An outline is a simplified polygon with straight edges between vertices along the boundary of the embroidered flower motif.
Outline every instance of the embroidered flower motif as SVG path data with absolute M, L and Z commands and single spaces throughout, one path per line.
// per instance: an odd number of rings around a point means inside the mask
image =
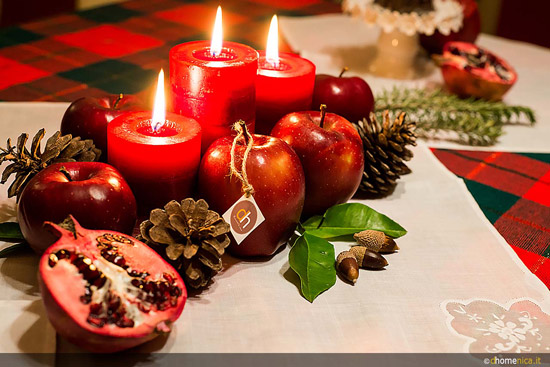
M 543 312 L 537 304 L 527 300 L 515 302 L 508 308 L 493 302 L 482 300 L 476 300 L 469 303 L 449 302 L 444 307 L 452 318 L 450 325 L 455 331 L 469 339 L 468 350 L 472 353 L 493 353 L 550 352 L 550 315 Z
M 502 339 L 509 340 L 515 343 L 519 343 L 521 341 L 525 340 L 525 335 L 526 331 L 522 329 L 517 327 L 517 325 L 513 322 L 506 322 L 506 324 L 501 320 L 497 321 L 489 324 L 488 332 L 498 334 Z

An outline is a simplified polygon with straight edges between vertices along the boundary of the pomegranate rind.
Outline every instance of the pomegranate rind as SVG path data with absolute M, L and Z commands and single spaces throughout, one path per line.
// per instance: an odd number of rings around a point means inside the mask
M 475 97 L 493 101 L 501 100 L 505 93 L 514 85 L 517 80 L 517 74 L 513 68 L 503 59 L 489 51 L 467 42 L 448 42 L 444 47 L 443 55 L 440 59 L 440 66 L 443 78 L 446 86 L 449 91 L 461 97 Z M 472 51 L 480 49 L 486 53 L 494 56 L 495 60 L 507 69 L 511 76 L 510 80 L 503 80 L 495 73 L 491 73 L 487 69 L 477 68 L 472 68 L 467 71 L 464 67 L 467 63 L 465 58 L 452 54 L 449 50 L 453 47 L 466 51 Z
M 181 289 L 181 296 L 178 297 L 176 305 L 163 311 L 153 309 L 146 314 L 141 312 L 144 321 L 133 327 L 122 328 L 112 324 L 106 324 L 101 327 L 95 327 L 86 321 L 89 314 L 90 307 L 80 301 L 80 297 L 84 292 L 84 278 L 73 269 L 69 271 L 70 267 L 75 266 L 65 261 L 61 261 L 54 267 L 49 266 L 49 255 L 61 249 L 81 253 L 93 259 L 98 251 L 95 242 L 96 238 L 106 233 L 129 237 L 126 235 L 112 231 L 92 230 L 83 229 L 71 216 L 75 224 L 76 239 L 74 233 L 64 229 L 52 223 L 48 223 L 60 236 L 56 243 L 47 249 L 41 258 L 39 265 L 39 284 L 43 300 L 49 320 L 59 334 L 72 343 L 92 352 L 108 353 L 115 352 L 130 348 L 146 342 L 169 330 L 169 326 L 178 319 L 182 312 L 187 298 L 186 288 L 182 279 L 174 268 L 160 257 L 157 253 L 146 245 L 132 238 L 133 245 L 130 251 L 121 251 L 130 264 L 136 258 L 141 259 L 139 265 L 141 271 L 147 271 L 152 279 L 157 279 L 165 273 L 169 274 L 173 279 L 172 283 Z M 132 257 L 130 253 L 138 253 Z

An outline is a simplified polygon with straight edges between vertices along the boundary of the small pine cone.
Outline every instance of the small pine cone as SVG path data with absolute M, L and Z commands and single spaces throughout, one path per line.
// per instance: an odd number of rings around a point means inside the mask
M 0 165 L 5 161 L 13 162 L 6 167 L 2 175 L 0 183 L 4 184 L 12 174 L 16 175 L 15 179 L 8 189 L 8 197 L 19 196 L 30 179 L 41 170 L 54 163 L 67 162 L 89 162 L 98 161 L 101 154 L 100 150 L 96 148 L 92 140 L 83 140 L 79 137 L 73 138 L 70 134 L 61 136 L 59 130 L 47 140 L 43 153 L 39 147 L 45 134 L 45 129 L 40 129 L 32 140 L 30 152 L 26 147 L 29 135 L 24 133 L 19 136 L 16 145 L 12 147 L 11 139 L 7 139 L 7 148 L 0 148 Z
M 231 226 L 217 213 L 208 209 L 208 204 L 202 199 L 195 202 L 192 198 L 188 198 L 179 203 L 174 200 L 165 205 L 163 209 L 155 209 L 151 211 L 149 220 L 142 222 L 140 226 L 140 232 L 145 242 L 166 258 L 179 272 L 188 286 L 195 288 L 204 287 L 216 273 L 222 269 L 222 257 L 226 247 L 231 243 L 228 234 Z
M 386 196 L 392 192 L 400 176 L 411 172 L 404 162 L 411 160 L 413 153 L 405 147 L 409 145 L 416 146 L 415 122 L 405 122 L 406 115 L 403 111 L 394 122 L 390 122 L 389 111 L 385 110 L 383 114 L 383 121 L 381 125 L 372 112 L 369 118 L 354 124 L 362 139 L 365 158 L 365 168 L 359 190 L 378 196 Z
M 358 233 L 354 234 L 354 238 L 360 246 L 364 246 L 370 250 L 375 252 L 382 253 L 391 253 L 399 250 L 399 248 L 394 240 L 383 232 L 374 230 L 365 230 Z

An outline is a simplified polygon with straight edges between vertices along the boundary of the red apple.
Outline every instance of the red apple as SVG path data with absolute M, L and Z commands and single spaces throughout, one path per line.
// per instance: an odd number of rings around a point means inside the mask
M 137 218 L 135 198 L 129 186 L 119 172 L 112 166 L 97 162 L 71 162 L 54 164 L 44 169 L 29 181 L 21 195 L 18 207 L 18 220 L 24 237 L 30 245 L 37 253 L 41 253 L 56 240 L 55 236 L 42 226 L 45 221 L 60 223 L 71 213 L 84 227 L 92 229 L 106 229 L 131 234 Z
M 101 161 L 107 162 L 107 125 L 116 117 L 126 112 L 133 110 L 139 110 L 141 106 L 140 100 L 136 97 L 132 95 L 111 95 L 99 98 L 91 97 L 83 97 L 74 101 L 68 108 L 63 117 L 61 124 L 61 132 L 63 135 L 68 134 L 75 136 L 79 136 L 83 139 L 92 139 L 97 147 L 102 150 Z
M 477 3 L 475 0 L 458 0 L 463 7 L 463 15 L 464 15 L 462 28 L 457 32 L 452 32 L 446 36 L 436 30 L 433 35 L 429 36 L 421 34 L 420 37 L 420 44 L 431 54 L 441 54 L 444 46 L 447 42 L 458 41 L 474 43 L 480 33 L 481 27 L 480 16 Z
M 340 115 L 352 122 L 356 122 L 368 117 L 370 113 L 374 110 L 374 97 L 370 87 L 364 80 L 358 77 L 344 77 L 343 75 L 347 68 L 344 69 L 339 76 L 334 76 L 323 74 L 316 75 L 312 104 L 312 109 L 317 110 L 321 104 L 327 105 L 327 111 Z
M 360 183 L 364 168 L 364 158 L 362 141 L 357 131 L 349 121 L 338 115 L 331 113 L 325 113 L 323 105 L 320 113 L 313 111 L 291 113 L 282 118 L 272 130 L 271 135 L 283 140 L 291 146 L 301 160 L 306 180 L 306 193 L 303 216 L 307 217 L 317 214 L 322 214 L 331 206 L 348 201 L 355 193 Z
M 238 245 L 232 237 L 232 242 L 228 248 L 231 253 L 240 256 L 265 256 L 273 254 L 292 234 L 298 224 L 304 203 L 305 185 L 304 174 L 299 159 L 292 149 L 283 141 L 273 137 L 261 135 L 253 135 L 253 144 L 247 159 L 246 168 L 248 179 L 254 190 L 254 198 L 265 220 Z M 202 159 L 199 171 L 199 188 L 202 196 L 209 204 L 212 209 L 223 215 L 243 194 L 242 189 L 242 184 L 235 176 L 230 177 L 231 148 L 234 137 L 225 137 L 217 140 L 210 146 Z M 237 167 L 241 166 L 246 144 L 242 140 L 237 142 L 236 149 Z

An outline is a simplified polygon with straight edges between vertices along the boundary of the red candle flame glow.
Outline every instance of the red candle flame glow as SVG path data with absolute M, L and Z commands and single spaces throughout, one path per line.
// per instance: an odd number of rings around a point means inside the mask
M 274 67 L 278 67 L 279 63 L 278 40 L 278 24 L 277 15 L 274 15 L 272 18 L 268 35 L 267 43 L 266 48 L 266 61 L 270 63 Z
M 158 78 L 156 94 L 152 114 L 151 127 L 154 133 L 163 127 L 166 121 L 166 106 L 165 102 L 164 79 L 164 72 L 161 67 Z
M 211 43 L 210 52 L 211 56 L 215 57 L 221 53 L 222 49 L 222 41 L 223 37 L 222 28 L 222 13 L 221 6 L 218 6 L 216 16 Z

